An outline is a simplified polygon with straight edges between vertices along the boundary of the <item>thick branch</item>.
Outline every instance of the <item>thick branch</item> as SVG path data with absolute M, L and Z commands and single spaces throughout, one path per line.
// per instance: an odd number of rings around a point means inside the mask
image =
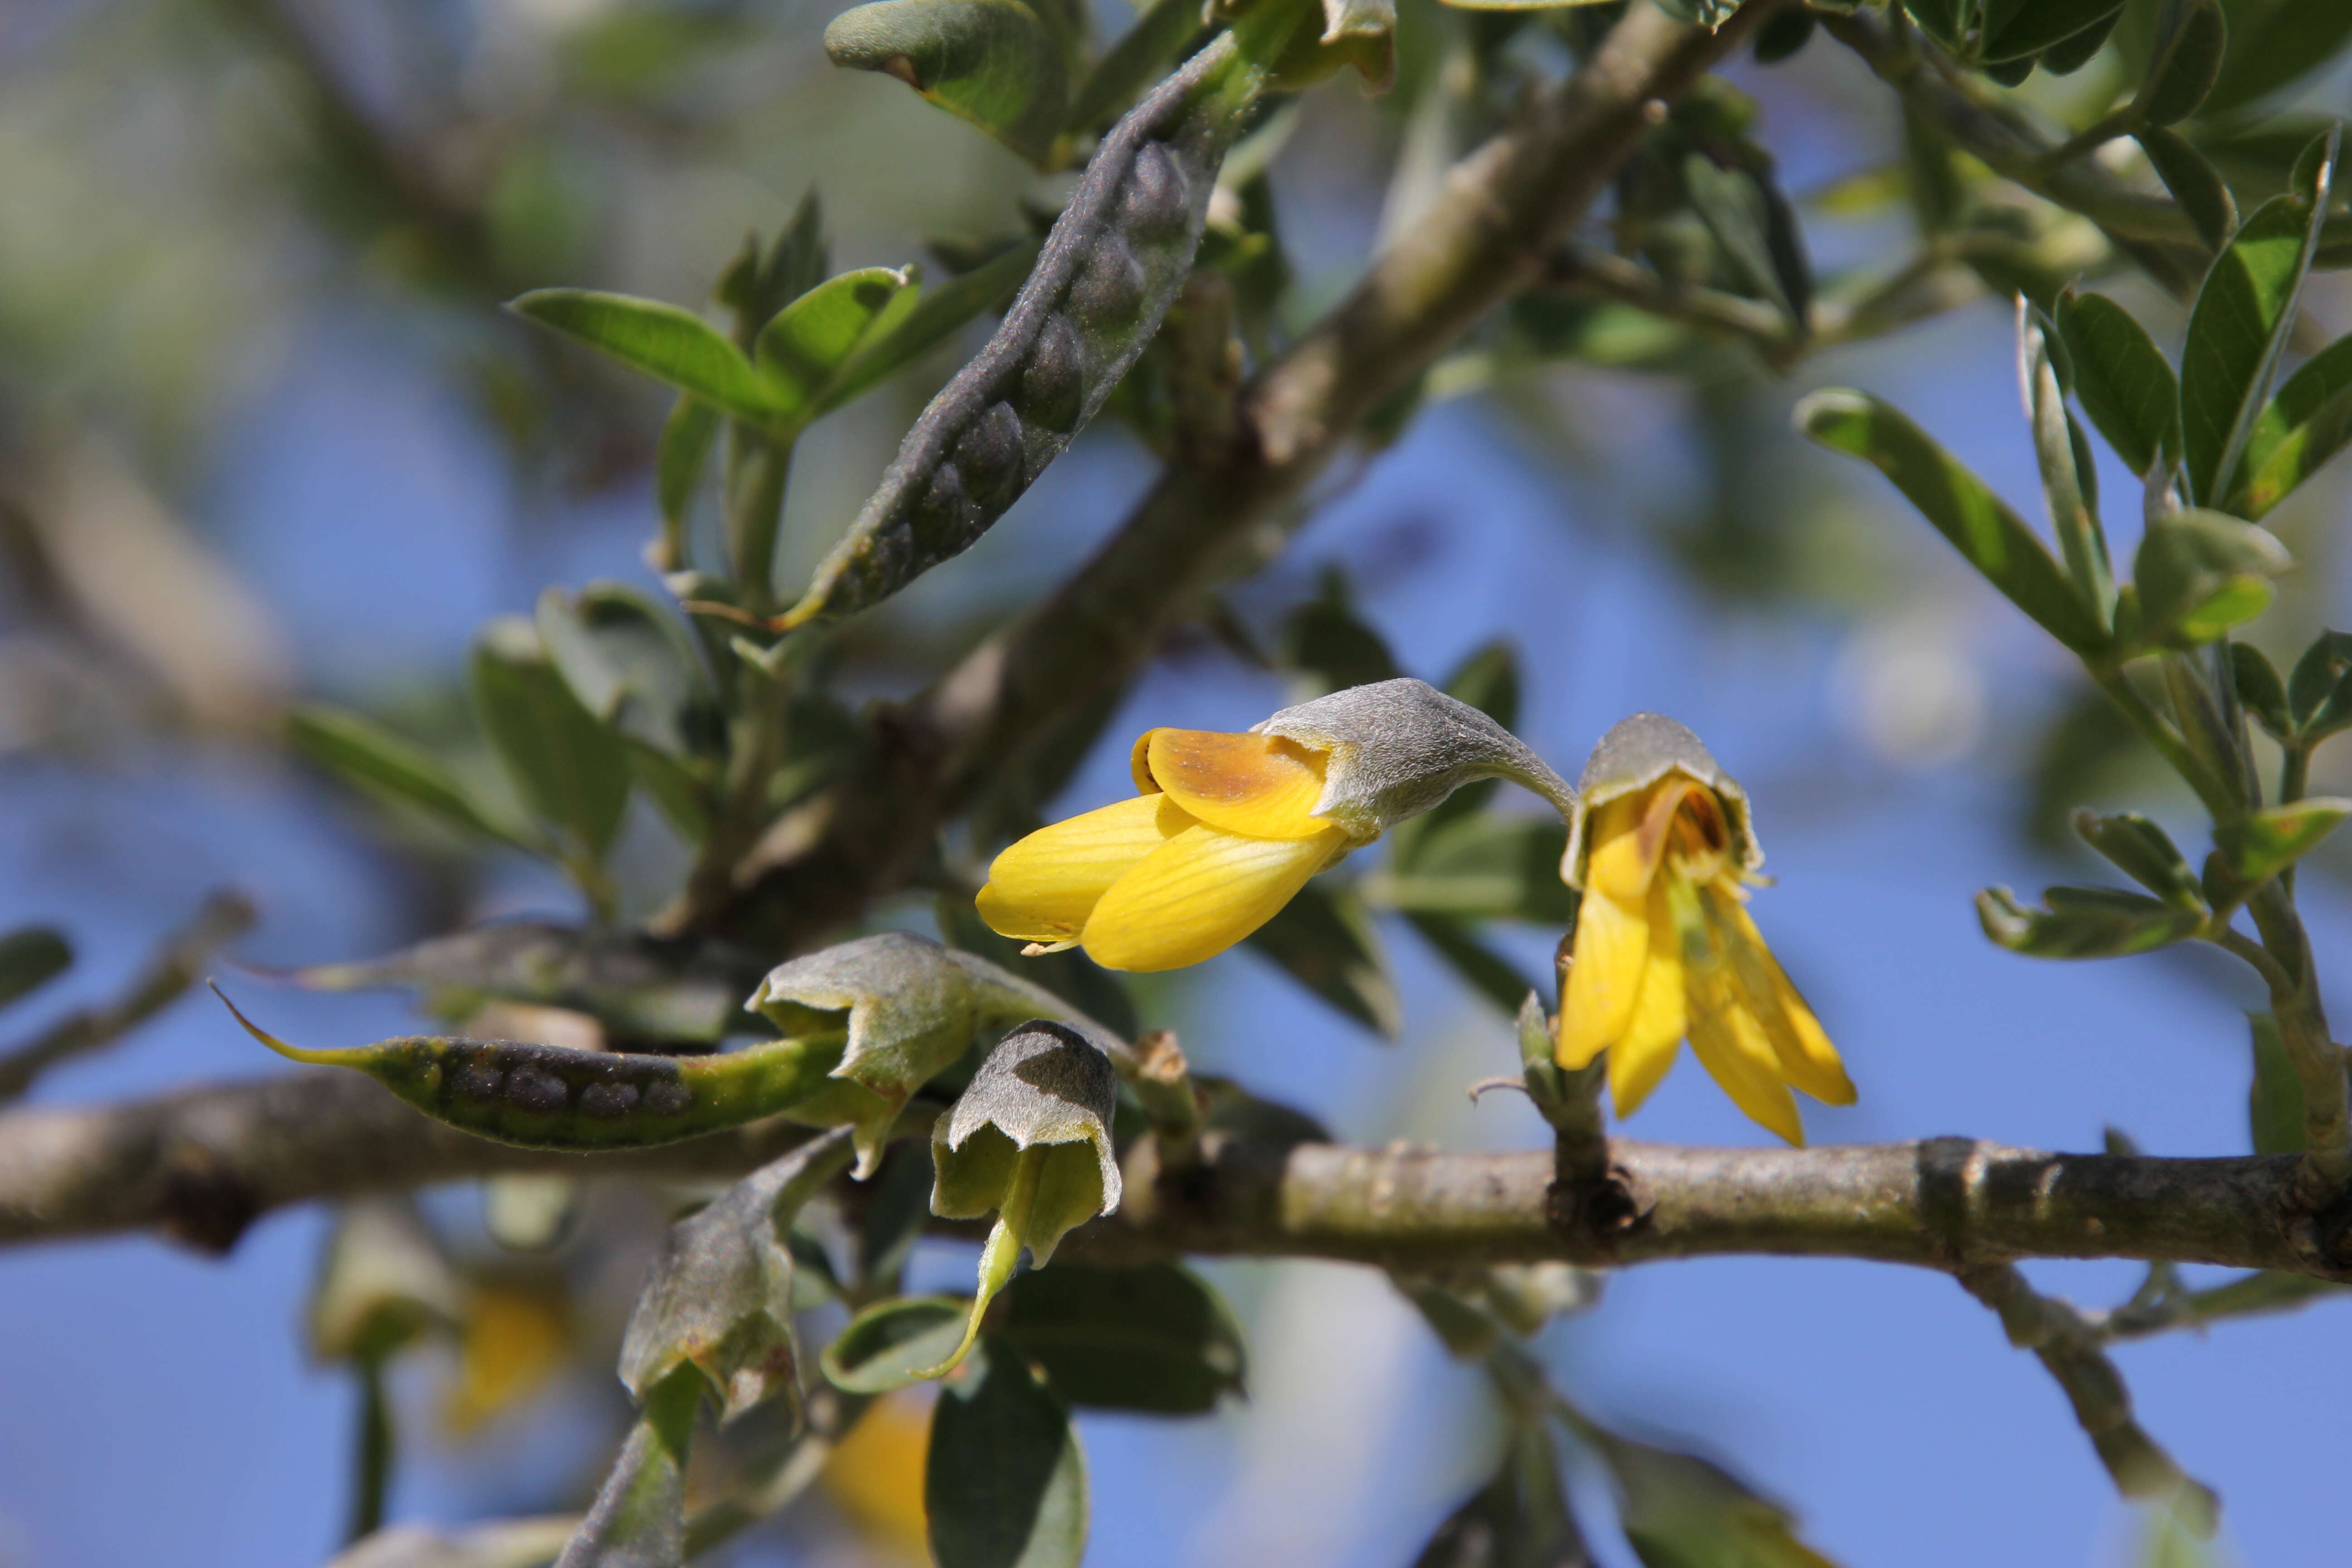
M 2174 1159 L 2042 1153 L 1958 1139 L 1814 1150 L 1684 1148 L 1622 1142 L 1610 1146 L 1614 1173 L 1631 1201 L 1597 1225 L 1554 1195 L 1552 1152 L 1483 1154 L 1254 1144 L 1211 1133 L 1197 1163 L 1158 1182 L 1139 1150 L 1123 1215 L 1077 1233 L 1071 1245 L 1105 1256 L 1184 1253 L 1314 1256 L 1413 1270 L 1550 1258 L 1597 1265 L 1724 1254 L 1849 1257 L 1955 1270 L 2032 1257 L 2166 1258 L 2352 1279 L 2352 1258 L 2293 1215 L 2294 1158 Z M 808 1136 L 778 1121 L 651 1150 L 589 1157 L 511 1149 L 430 1122 L 358 1074 L 324 1070 L 190 1089 L 146 1102 L 83 1109 L 20 1109 L 0 1114 L 0 1243 L 156 1228 L 204 1247 L 226 1248 L 256 1216 L 289 1204 L 520 1170 L 677 1177 L 740 1174 Z
M 941 823 L 988 779 L 1006 779 L 1051 753 L 1066 725 L 1110 703 L 1174 622 L 1238 563 L 1349 442 L 1357 427 L 1414 379 L 1495 306 L 1540 279 L 1548 255 L 1584 216 L 1651 122 L 1651 114 L 1746 40 L 1775 0 L 1754 0 L 1715 34 L 1675 25 L 1655 7 L 1636 5 L 1566 87 L 1538 101 L 1520 127 L 1495 138 L 1455 167 L 1431 212 L 1381 256 L 1352 294 L 1244 387 L 1230 434 L 1168 468 L 1112 541 L 1009 639 L 991 640 L 911 707 L 886 717 L 866 764 L 787 834 L 793 846 L 753 873 L 720 926 L 779 949 L 798 949 L 914 875 Z

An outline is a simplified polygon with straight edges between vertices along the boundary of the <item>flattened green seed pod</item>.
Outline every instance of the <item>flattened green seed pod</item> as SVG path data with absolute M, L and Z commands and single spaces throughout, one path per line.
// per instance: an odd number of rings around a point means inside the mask
M 1694 731 L 1666 716 L 1646 712 L 1632 715 L 1612 727 L 1594 747 L 1580 775 L 1561 873 L 1569 886 L 1582 888 L 1587 827 L 1593 812 L 1611 801 L 1645 789 L 1674 773 L 1680 773 L 1711 789 L 1721 800 L 1738 864 L 1743 871 L 1755 872 L 1765 858 L 1753 829 L 1748 801 L 1742 787 L 1723 770 Z
M 1191 267 L 1220 165 L 1255 86 L 1228 36 L 1203 48 L 1130 111 L 1103 141 L 997 334 L 938 395 L 909 431 L 880 485 L 786 619 L 792 624 L 868 607 L 973 543 L 1036 479 L 1097 411 L 1150 341 Z

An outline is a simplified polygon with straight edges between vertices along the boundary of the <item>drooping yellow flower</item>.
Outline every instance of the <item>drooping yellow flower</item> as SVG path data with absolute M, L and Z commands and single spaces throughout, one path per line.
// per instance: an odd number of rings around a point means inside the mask
M 979 913 L 994 931 L 1051 951 L 1077 945 L 1106 968 L 1156 972 L 1197 963 L 1240 942 L 1272 918 L 1313 875 L 1475 778 L 1514 777 L 1567 809 L 1567 785 L 1492 719 L 1417 680 L 1400 679 L 1351 688 L 1277 713 L 1244 734 L 1156 728 L 1138 739 L 1130 757 L 1138 796 L 1040 829 L 1001 853 L 976 900 Z
M 1747 1115 L 1794 1145 L 1804 1141 L 1792 1086 L 1831 1105 L 1853 1103 L 1856 1091 L 1816 1017 L 1770 953 L 1745 906 L 1763 857 L 1751 830 L 1746 796 L 1687 729 L 1659 715 L 1640 713 L 1605 735 L 1585 770 L 1562 876 L 1583 890 L 1560 1014 L 1556 1059 L 1563 1068 L 1580 1069 L 1604 1050 L 1613 1107 L 1621 1119 L 1633 1113 L 1664 1079 L 1685 1037 L 1702 1065 Z

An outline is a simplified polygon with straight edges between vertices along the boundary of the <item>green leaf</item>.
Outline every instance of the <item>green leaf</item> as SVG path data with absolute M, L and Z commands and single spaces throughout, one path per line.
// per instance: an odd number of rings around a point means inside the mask
M 868 335 L 835 374 L 827 395 L 827 407 L 839 407 L 942 342 L 970 321 L 986 311 L 1001 308 L 1028 275 L 1044 244 L 1034 236 L 1014 244 L 974 268 L 923 291 L 909 310 Z
M 489 623 L 477 643 L 471 668 L 474 704 L 485 731 L 524 798 L 541 817 L 566 831 L 592 858 L 601 858 L 619 830 L 632 783 L 626 757 L 620 737 L 582 704 L 562 679 L 531 622 L 509 616 Z
M 2317 740 L 2352 724 L 2352 635 L 2331 631 L 2321 634 L 2299 658 L 2288 679 L 2289 709 L 2306 740 Z
M 527 318 L 561 331 L 739 418 L 765 424 L 785 410 L 778 395 L 724 335 L 697 316 L 674 305 L 624 295 L 572 289 L 547 289 L 526 293 L 510 302 L 509 308 Z
M 1583 1568 L 1594 1562 L 1561 1484 L 1559 1458 L 1548 1431 L 1539 1420 L 1517 1422 L 1495 1477 L 1447 1518 L 1416 1558 L 1413 1568 Z
M 1985 0 L 1980 59 L 1990 64 L 2029 57 L 2103 22 L 2108 22 L 2122 6 L 2123 0 Z
M 2318 163 L 2315 184 L 2263 204 L 2216 259 L 2198 295 L 2188 327 L 2181 368 L 2181 414 L 2190 499 L 2204 505 L 2228 493 L 2296 316 L 2296 308 L 2332 183 L 2336 131 L 2324 140 L 2330 153 Z
M 619 1358 L 620 1381 L 643 1403 L 680 1368 L 695 1370 L 707 1383 L 723 1423 L 772 1398 L 784 1396 L 797 1418 L 800 1397 L 798 1347 L 791 1312 L 794 1268 L 788 1239 L 794 1219 L 806 1201 L 849 1166 L 853 1150 L 845 1128 L 811 1141 L 739 1181 L 703 1208 L 671 1226 L 648 1273 L 625 1330 Z
M 782 393 L 791 411 L 782 418 L 787 426 L 802 426 L 839 402 L 833 391 L 845 368 L 868 341 L 878 341 L 898 327 L 918 304 L 920 292 L 917 268 L 865 268 L 832 278 L 791 302 L 762 329 L 754 344 L 754 362 Z
M 756 235 L 750 235 L 714 288 L 714 297 L 736 317 L 742 337 L 751 338 L 788 303 L 820 285 L 831 270 L 820 193 L 813 184 L 763 255 Z
M 2221 72 L 2227 47 L 2227 26 L 2221 0 L 2189 0 L 2186 5 L 2173 7 L 2178 18 L 2151 59 L 2145 80 L 2133 101 L 2133 109 L 2143 126 L 2168 126 L 2190 116 L 2206 100 Z
M 1773 303 L 1797 330 L 1804 327 L 1812 283 L 1800 249 L 1793 247 L 1784 203 L 1778 209 L 1767 171 L 1741 167 L 1723 168 L 1703 153 L 1692 153 L 1684 159 L 1683 174 L 1694 209 L 1731 263 L 1760 297 Z
M 2216 850 L 2231 875 L 2249 886 L 2266 880 L 2294 864 L 2332 833 L 2352 811 L 2352 800 L 2315 795 L 2255 812 L 2215 828 Z
M 2067 291 L 2058 304 L 2058 324 L 2074 368 L 2074 392 L 2087 416 L 2131 470 L 2143 476 L 2163 453 L 2179 451 L 2179 387 L 2172 369 L 2144 328 L 2122 308 L 2102 294 Z
M 1093 130 L 1126 106 L 1151 80 L 1191 37 L 1202 29 L 1202 11 L 1197 0 L 1155 0 L 1097 63 L 1072 98 L 1065 126 L 1073 132 Z
M 2137 639 L 2149 646 L 2185 647 L 2210 642 L 2264 612 L 2275 594 L 2271 580 L 2294 564 L 2284 548 L 2267 531 L 2217 512 L 2195 510 L 2162 514 L 2149 522 L 2136 556 L 2134 576 L 2140 618 Z
M 2336 58 L 2346 40 L 2352 36 L 2352 10 L 2338 0 L 2278 0 L 2234 38 L 2221 77 L 2203 108 L 2210 117 L 2218 117 L 2269 95 Z M 2242 23 L 2249 13 L 2240 12 Z
M 2064 346 L 2042 311 L 2021 298 L 2017 306 L 2020 364 L 2046 503 L 2069 574 L 2104 622 L 2114 599 L 2113 577 L 2106 542 L 2096 514 L 2095 471 L 2082 457 L 2087 446 L 2066 408 L 2061 370 Z
M 2154 169 L 2207 247 L 2217 250 L 2227 245 L 2237 229 L 2238 216 L 2234 201 L 2220 173 L 2189 142 L 2168 129 L 2148 125 L 2135 134 Z
M 944 1383 L 933 1417 L 924 1484 L 930 1548 L 939 1568 L 1076 1568 L 1083 1555 L 1087 1531 L 1087 1480 L 1084 1456 L 1062 1403 L 1008 1342 L 988 1335 L 959 1375 Z
M 2005 887 L 1981 891 L 1976 904 L 1986 935 L 1998 945 L 2023 955 L 2050 958 L 2110 957 L 2139 953 L 2185 940 L 2195 934 L 2205 920 L 2202 911 L 2116 889 L 2057 887 L 2045 889 L 2043 910 L 2025 910 Z
M 1866 394 L 1842 388 L 1813 392 L 1797 405 L 1798 427 L 1823 445 L 1865 460 L 1880 469 L 1992 584 L 2065 646 L 2080 654 L 2103 651 L 2108 640 L 2098 616 L 2031 529 L 1973 475 L 1902 414 Z
M 1566 847 L 1566 826 L 1556 819 L 1483 815 L 1447 822 L 1413 840 L 1410 859 L 1400 858 L 1393 868 L 1367 880 L 1364 896 L 1381 906 L 1409 912 L 1477 919 L 1509 919 L 1547 925 L 1565 924 L 1575 908 L 1574 896 L 1560 879 L 1559 864 Z
M 1423 912 L 1410 913 L 1407 920 L 1448 965 L 1474 990 L 1507 1016 L 1515 1016 L 1518 1005 L 1531 992 L 1529 981 L 1510 962 L 1476 939 L 1467 922 L 1456 917 Z
M 46 926 L 25 926 L 0 936 L 0 1005 L 6 1005 L 38 988 L 69 967 L 75 958 L 70 944 L 60 931 Z
M 289 719 L 291 744 L 308 759 L 370 794 L 417 807 L 452 826 L 502 841 L 531 847 L 529 836 L 476 801 L 432 754 L 356 713 L 317 703 L 298 708 Z
M 1295 606 L 1284 623 L 1280 660 L 1285 668 L 1303 674 L 1314 689 L 1301 692 L 1302 699 L 1395 678 L 1402 673 L 1383 637 L 1359 616 L 1351 602 L 1344 574 L 1335 567 L 1325 572 L 1318 595 Z
M 694 1420 L 701 1392 L 701 1378 L 691 1368 L 680 1368 L 652 1392 L 590 1509 L 558 1560 L 562 1568 L 674 1568 L 685 1560 L 685 1474 Z
M 2074 831 L 2104 857 L 2165 901 L 2202 915 L 2209 913 L 2200 878 L 2165 832 L 2149 819 L 2131 812 L 2104 817 L 2084 808 L 2072 815 Z
M 569 689 L 587 710 L 625 736 L 662 751 L 682 754 L 695 748 L 696 705 L 710 710 L 706 721 L 717 726 L 716 702 L 686 632 L 648 596 L 622 583 L 593 583 L 573 595 L 551 585 L 540 597 L 534 622 L 542 645 Z
M 1975 0 L 1904 0 L 1904 9 L 1924 32 L 1948 50 L 1958 50 L 1978 14 Z
M 693 504 L 722 419 L 718 410 L 688 395 L 682 395 L 665 421 L 656 452 L 656 496 L 662 524 L 657 571 L 677 571 L 686 565 L 686 545 Z
M 1382 948 L 1355 892 L 1310 882 L 1268 921 L 1247 939 L 1248 944 L 1330 1005 L 1383 1037 L 1394 1037 L 1402 1025 L 1402 1008 Z
M 2248 519 L 2260 519 L 2352 440 L 2352 336 L 2346 336 L 2311 358 L 2286 379 L 2259 416 L 2249 437 L 2229 510 Z
M 1130 1268 L 1094 1268 L 1065 1263 L 1021 1276 L 1010 1288 L 997 1332 L 1044 1370 L 1055 1393 L 1076 1405 L 1176 1415 L 1202 1414 L 1244 1387 L 1245 1357 L 1241 1328 L 1215 1289 L 1179 1263 L 1160 1262 Z
M 2286 1051 L 2274 1017 L 2269 1013 L 2249 1014 L 2252 1064 L 2249 1098 L 2250 1133 L 2253 1152 L 2264 1154 L 2299 1153 L 2305 1147 L 2305 1100 L 2301 1081 Z
M 1575 1428 L 1580 1440 L 1595 1450 L 1610 1469 L 1620 1500 L 1620 1525 L 1646 1568 L 1834 1568 L 1831 1562 L 1795 1536 L 1795 1519 L 1786 1509 L 1759 1495 L 1718 1465 L 1694 1455 L 1638 1442 L 1579 1421 Z
M 963 1298 L 933 1296 L 899 1298 L 876 1303 L 857 1314 L 822 1354 L 819 1362 L 827 1379 L 850 1393 L 877 1394 L 913 1384 L 920 1372 L 936 1367 L 958 1346 L 971 1302 Z
M 2241 640 L 2228 644 L 2233 684 L 2238 701 L 2274 740 L 2288 740 L 2294 728 L 2284 682 L 2270 660 L 2257 648 Z
M 2050 47 L 2040 58 L 2041 68 L 2056 75 L 2070 75 L 2093 59 L 2113 34 L 2124 12 L 2119 8 Z
M 875 0 L 837 16 L 824 29 L 824 48 L 836 67 L 886 72 L 912 87 L 927 100 L 983 129 L 1025 159 L 1042 164 L 1050 158 L 1064 113 L 1067 89 L 1063 49 L 1036 13 L 1019 0 Z
M 1816 19 L 1809 11 L 1785 11 L 1773 12 L 1758 30 L 1752 48 L 1753 56 L 1759 65 L 1776 64 L 1794 57 L 1811 42 L 1817 27 Z

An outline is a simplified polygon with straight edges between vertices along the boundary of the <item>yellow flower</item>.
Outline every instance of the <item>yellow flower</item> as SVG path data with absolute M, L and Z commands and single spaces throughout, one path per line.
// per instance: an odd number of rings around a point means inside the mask
M 1746 796 L 1688 730 L 1656 714 L 1625 720 L 1602 739 L 1586 770 L 1562 875 L 1583 890 L 1559 1020 L 1556 1061 L 1564 1068 L 1580 1069 L 1606 1050 L 1612 1099 L 1620 1119 L 1632 1114 L 1663 1079 L 1685 1037 L 1702 1065 L 1747 1115 L 1792 1144 L 1802 1145 L 1803 1133 L 1791 1086 L 1832 1105 L 1853 1103 L 1856 1092 L 1819 1021 L 1771 955 L 1745 906 L 1762 856 L 1749 826 Z
M 1403 818 L 1433 806 L 1461 784 L 1480 777 L 1514 777 L 1567 809 L 1570 792 L 1524 745 L 1483 713 L 1414 679 L 1357 686 L 1277 713 L 1244 734 L 1156 728 L 1137 740 L 1130 760 L 1139 796 L 1039 829 L 998 855 L 976 901 L 980 915 L 995 931 L 1051 951 L 1078 945 L 1105 968 L 1156 972 L 1200 963 L 1241 941 L 1267 921 L 1316 874 Z

